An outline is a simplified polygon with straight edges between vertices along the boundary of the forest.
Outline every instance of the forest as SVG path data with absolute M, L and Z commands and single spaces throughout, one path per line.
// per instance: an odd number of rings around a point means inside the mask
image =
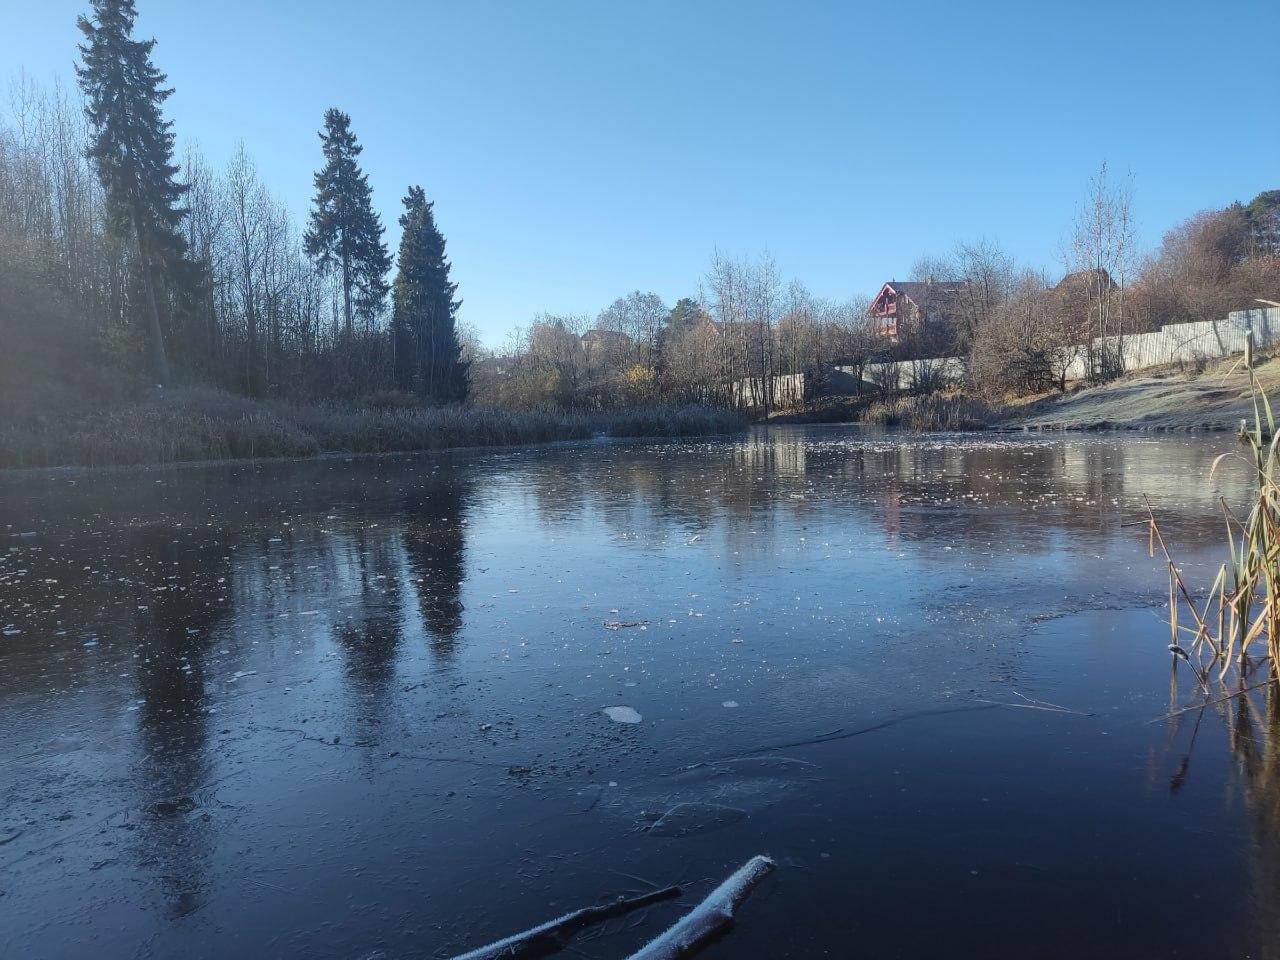
M 645 409 L 647 429 L 665 430 L 656 409 L 702 407 L 709 430 L 742 420 L 732 407 L 758 417 L 811 399 L 836 367 L 859 371 L 878 361 L 949 356 L 963 359 L 966 392 L 987 401 L 1068 387 L 1063 370 L 1072 346 L 1185 320 L 1217 318 L 1280 292 L 1280 190 L 1192 216 L 1169 231 L 1157 251 L 1142 251 L 1136 241 L 1132 179 L 1101 167 L 1087 185 L 1055 272 L 1026 266 L 990 238 L 958 243 L 953 250 L 917 258 L 904 280 L 935 282 L 951 291 L 944 311 L 900 326 L 891 338 L 869 308 L 874 290 L 836 300 L 816 296 L 800 281 L 783 277 L 771 253 L 740 257 L 713 252 L 694 288 L 670 305 L 658 293 L 635 290 L 590 315 L 543 312 L 515 325 L 503 346 L 489 349 L 458 318 L 461 298 L 428 188 L 405 185 L 395 250 L 376 211 L 354 119 L 336 106 L 319 117 L 312 204 L 301 221 L 271 192 L 244 146 L 217 169 L 190 142 L 181 153 L 164 104 L 173 91 L 158 64 L 156 40 L 136 37 L 134 0 L 95 0 L 80 23 L 75 89 L 15 77 L 0 124 L 0 331 L 8 346 L 0 360 L 0 397 L 9 415 L 0 432 L 0 464 L 107 462 L 442 445 L 445 411 L 453 427 L 449 440 L 466 442 L 468 418 L 489 425 L 471 435 L 478 443 L 591 433 L 589 419 Z M 803 373 L 804 396 L 784 396 L 773 384 Z M 321 431 L 317 425 L 355 417 L 363 426 Z M 696 418 L 685 410 L 671 432 L 693 431 Z M 1116 375 L 1103 356 L 1093 368 L 1098 379 Z M 858 374 L 855 391 L 877 391 L 876 383 Z M 765 384 L 747 402 L 737 384 Z M 502 411 L 523 428 L 496 429 Z

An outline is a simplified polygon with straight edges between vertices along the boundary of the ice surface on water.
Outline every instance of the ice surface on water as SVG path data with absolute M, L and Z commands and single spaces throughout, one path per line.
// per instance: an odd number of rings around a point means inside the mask
M 1241 478 L 1218 471 L 1216 488 L 1196 480 L 1235 440 L 894 436 L 826 428 L 759 431 L 742 440 L 570 448 L 182 469 L 160 490 L 152 472 L 100 474 L 70 490 L 57 477 L 0 477 L 0 728 L 7 734 L 0 788 L 0 894 L 8 952 L 28 956 L 191 952 L 196 930 L 227 943 L 271 942 L 277 956 L 413 954 L 430 928 L 444 956 L 570 908 L 628 891 L 635 882 L 688 882 L 692 898 L 753 852 L 778 857 L 779 882 L 753 899 L 729 948 L 766 956 L 844 955 L 849 890 L 855 890 L 862 952 L 927 957 L 944 925 L 964 953 L 990 941 L 989 903 L 1002 903 L 999 958 L 1021 954 L 1052 930 L 1054 956 L 1114 955 L 1062 918 L 1065 890 L 1072 910 L 1114 919 L 1097 930 L 1160 956 L 1272 955 L 1240 938 L 1274 920 L 1276 898 L 1244 868 L 1254 854 L 1265 879 L 1278 849 L 1272 833 L 1250 830 L 1247 801 L 1272 796 L 1235 778 L 1222 724 L 1148 725 L 1168 708 L 1167 627 L 1157 615 L 1167 586 L 1138 526 L 1150 494 L 1185 562 L 1212 580 L 1220 561 L 1221 493 L 1238 503 Z M 1190 886 L 1212 923 L 1167 934 L 1167 903 Z M 1167 837 L 1192 816 L 1202 839 L 1166 858 Z M 1176 798 L 1162 788 L 1194 741 L 1195 759 Z M 1085 715 L 1026 708 L 1025 696 L 1064 704 Z M 903 924 L 926 901 L 931 924 Z M 519 850 L 519 878 L 501 872 Z

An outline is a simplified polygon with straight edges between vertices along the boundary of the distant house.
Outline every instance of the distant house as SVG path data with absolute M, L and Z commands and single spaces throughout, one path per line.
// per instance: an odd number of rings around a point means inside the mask
M 869 308 L 868 314 L 879 322 L 879 332 L 888 339 L 896 341 L 909 331 L 941 331 L 951 328 L 958 320 L 961 310 L 961 297 L 966 287 L 965 282 L 960 280 L 935 280 L 931 278 L 921 281 L 890 281 L 884 284 Z
M 1100 302 L 1108 300 L 1120 289 L 1108 271 L 1102 268 L 1094 268 L 1068 273 L 1053 287 L 1052 295 L 1059 322 L 1078 340 L 1082 342 L 1099 333 L 1096 329 Z
M 1063 276 L 1054 289 L 1061 296 L 1073 296 L 1077 295 L 1096 296 L 1099 291 L 1111 292 L 1119 287 L 1105 268 L 1098 267 L 1069 273 Z

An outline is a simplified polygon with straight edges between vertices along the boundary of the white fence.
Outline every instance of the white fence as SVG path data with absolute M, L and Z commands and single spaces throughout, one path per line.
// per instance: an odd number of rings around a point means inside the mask
M 963 358 L 951 357 L 868 364 L 861 369 L 863 380 L 884 392 L 925 390 L 963 381 L 967 373 L 967 368 Z M 835 371 L 857 377 L 859 370 L 856 366 L 835 366 Z
M 1127 372 L 1174 364 L 1196 364 L 1244 352 L 1251 329 L 1255 346 L 1261 348 L 1280 342 L 1280 307 L 1232 312 L 1223 320 L 1164 325 L 1157 331 L 1111 338 L 1104 344 L 1101 339 L 1094 339 L 1089 346 L 1078 346 L 1067 370 L 1068 381 L 1088 378 L 1091 358 L 1099 358 L 1110 352 L 1118 369 Z
M 1074 347 L 1066 372 L 1067 381 L 1085 380 L 1103 356 L 1110 358 L 1113 369 L 1125 372 L 1175 364 L 1197 364 L 1244 352 L 1250 329 L 1253 333 L 1255 347 L 1261 348 L 1280 343 L 1280 307 L 1230 312 L 1225 319 L 1165 325 L 1153 332 L 1100 339 Z M 866 365 L 862 370 L 864 380 L 881 389 L 889 391 L 913 391 L 962 382 L 968 373 L 963 358 L 951 357 Z M 857 376 L 857 367 L 837 366 L 836 371 Z
M 729 386 L 730 401 L 736 407 L 742 409 L 762 409 L 770 405 L 776 408 L 786 408 L 800 405 L 804 400 L 806 385 L 806 376 L 802 373 L 775 376 L 771 378 L 757 377 L 733 381 Z

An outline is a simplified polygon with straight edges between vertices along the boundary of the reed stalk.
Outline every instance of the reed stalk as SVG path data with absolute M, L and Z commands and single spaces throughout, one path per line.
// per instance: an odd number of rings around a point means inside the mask
M 1249 513 L 1242 522 L 1223 498 L 1227 560 L 1221 565 L 1213 583 L 1198 602 L 1188 588 L 1161 531 L 1148 500 L 1149 552 L 1154 558 L 1158 548 L 1168 567 L 1172 656 L 1191 665 L 1202 688 L 1207 689 L 1211 678 L 1223 683 L 1234 671 L 1242 682 L 1261 668 L 1273 679 L 1280 675 L 1280 443 L 1271 406 L 1252 369 L 1248 367 L 1253 403 L 1253 423 L 1243 422 L 1239 435 L 1245 450 L 1219 455 L 1210 467 L 1210 480 L 1224 461 L 1243 458 L 1249 465 L 1254 487 Z

